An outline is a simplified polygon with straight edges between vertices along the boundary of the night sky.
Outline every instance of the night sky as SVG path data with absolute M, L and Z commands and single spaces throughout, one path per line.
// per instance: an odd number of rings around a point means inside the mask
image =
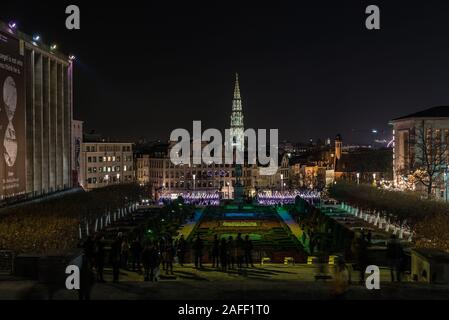
M 63 53 L 74 53 L 77 57 L 75 72 L 74 118 L 84 120 L 86 128 L 116 138 L 128 140 L 144 137 L 148 139 L 168 139 L 171 130 L 178 128 L 192 129 L 192 120 L 203 120 L 203 127 L 223 129 L 229 125 L 235 72 L 239 72 L 246 127 L 280 129 L 280 138 L 296 141 L 332 137 L 341 132 L 346 142 L 365 143 L 374 139 L 371 129 L 379 129 L 381 137 L 391 137 L 390 119 L 437 105 L 449 105 L 449 1 L 441 1 L 292 1 L 288 2 L 206 1 L 130 1 L 122 2 L 92 1 L 2 1 L 0 17 L 3 21 L 17 20 L 21 31 L 31 34 L 38 32 L 46 43 L 56 42 Z M 81 31 L 65 30 L 65 6 L 76 3 L 81 8 Z M 365 27 L 365 8 L 372 3 L 381 8 L 381 31 L 368 31 Z

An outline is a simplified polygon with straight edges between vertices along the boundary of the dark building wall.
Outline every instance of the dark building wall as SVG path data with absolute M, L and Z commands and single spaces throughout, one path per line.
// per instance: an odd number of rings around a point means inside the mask
M 11 32 L 5 24 L 0 21 L 0 31 L 17 38 L 24 47 L 25 92 L 25 114 L 26 156 L 25 164 L 26 172 L 26 193 L 35 196 L 66 189 L 72 187 L 71 162 L 71 155 L 72 149 L 71 138 L 72 108 L 72 71 L 73 65 L 68 58 L 58 53 L 53 53 L 43 43 L 34 45 L 29 37 L 19 32 Z

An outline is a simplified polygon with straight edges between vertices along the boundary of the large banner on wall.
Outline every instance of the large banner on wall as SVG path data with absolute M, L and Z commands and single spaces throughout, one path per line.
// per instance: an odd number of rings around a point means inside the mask
M 25 193 L 26 189 L 26 179 L 25 160 L 26 155 L 25 118 L 25 90 L 24 49 L 19 40 L 7 34 L 0 32 L 0 151 L 0 198 L 13 196 Z

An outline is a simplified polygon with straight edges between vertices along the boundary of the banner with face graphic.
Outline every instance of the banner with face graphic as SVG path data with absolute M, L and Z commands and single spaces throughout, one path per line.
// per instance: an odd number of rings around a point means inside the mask
M 19 41 L 7 34 L 0 32 L 0 151 L 0 194 L 1 198 L 8 197 L 25 193 L 26 187 L 26 176 L 25 163 L 26 151 L 25 128 L 25 91 L 24 62 L 23 49 L 21 50 Z

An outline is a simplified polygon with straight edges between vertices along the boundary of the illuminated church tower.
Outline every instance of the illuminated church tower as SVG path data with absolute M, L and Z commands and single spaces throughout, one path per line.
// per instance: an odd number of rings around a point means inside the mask
M 231 121 L 231 125 L 230 129 L 232 140 L 233 146 L 235 146 L 236 150 L 243 151 L 244 149 L 244 121 L 243 123 L 244 118 L 242 108 L 242 104 L 240 92 L 238 75 L 236 72 L 236 78 L 235 83 L 233 103 L 232 108 Z

